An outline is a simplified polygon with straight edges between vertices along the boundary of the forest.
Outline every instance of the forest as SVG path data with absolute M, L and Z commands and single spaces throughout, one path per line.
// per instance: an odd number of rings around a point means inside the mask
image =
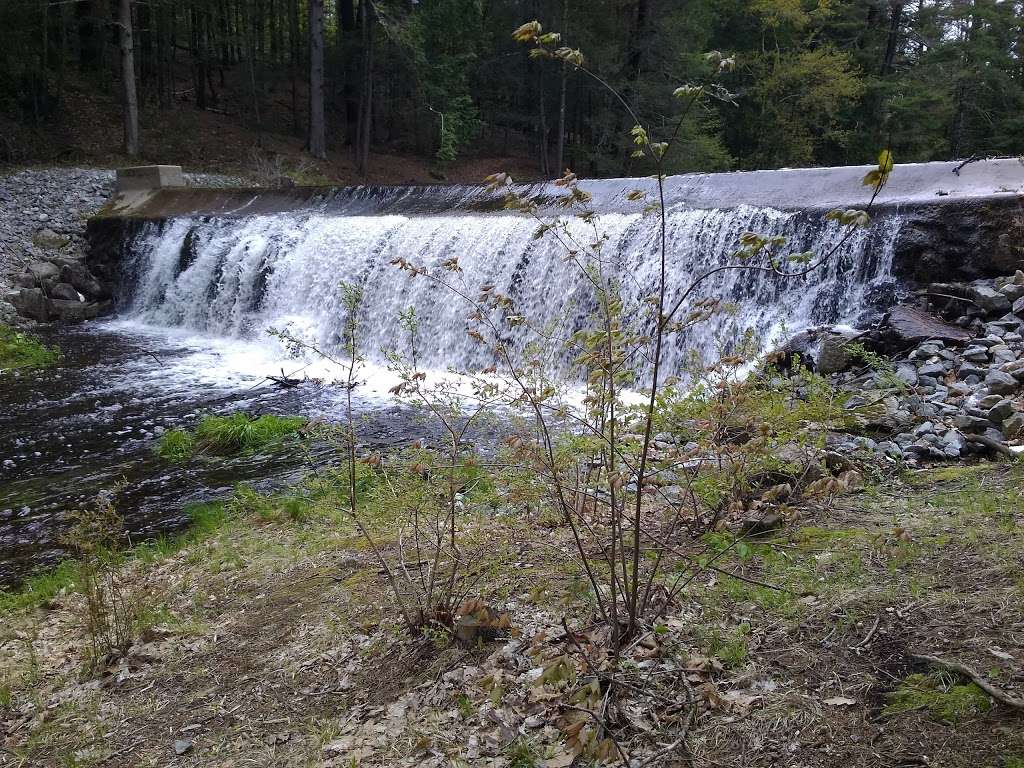
M 353 0 L 3 0 L 0 14 L 0 163 L 82 159 L 97 150 L 150 157 L 164 148 L 145 145 L 146 132 L 173 117 L 187 130 L 196 111 L 219 115 L 240 131 L 238 142 L 260 147 L 268 134 L 297 136 L 314 158 L 339 152 L 365 177 L 376 153 L 426 158 L 440 173 L 470 156 L 518 156 L 536 177 L 555 178 L 567 167 L 590 176 L 635 175 L 651 169 L 628 156 L 628 126 L 611 92 L 565 63 L 558 68 L 530 58 L 509 32 L 533 17 L 560 31 L 564 44 L 586 52 L 587 64 L 655 128 L 672 120 L 671 93 L 676 84 L 708 80 L 708 54 L 720 53 L 736 65 L 717 82 L 717 96 L 687 118 L 669 172 L 871 163 L 879 146 L 890 146 L 901 162 L 1012 155 L 1024 139 L 1024 3 L 1007 0 Z M 106 121 L 127 134 L 105 129 L 90 149 L 74 146 L 77 126 Z

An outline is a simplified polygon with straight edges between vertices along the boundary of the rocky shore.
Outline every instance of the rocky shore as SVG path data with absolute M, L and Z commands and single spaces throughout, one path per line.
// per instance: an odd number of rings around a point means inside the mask
M 1011 456 L 1024 452 L 1024 270 L 1011 275 L 965 283 L 933 283 L 918 290 L 912 300 L 891 309 L 874 327 L 861 331 L 831 329 L 806 332 L 791 340 L 774 358 L 785 367 L 799 356 L 849 397 L 845 406 L 858 415 L 861 435 L 829 434 L 829 447 L 843 453 L 876 454 L 879 460 L 918 462 L 957 460 L 975 455 L 996 454 Z
M 74 322 L 99 316 L 111 309 L 111 296 L 85 266 L 86 243 L 84 238 L 86 221 L 103 207 L 114 191 L 115 175 L 114 170 L 55 168 L 24 170 L 0 178 L 0 322 L 17 323 L 25 320 Z M 186 174 L 189 185 L 222 187 L 240 183 L 238 179 L 206 174 Z

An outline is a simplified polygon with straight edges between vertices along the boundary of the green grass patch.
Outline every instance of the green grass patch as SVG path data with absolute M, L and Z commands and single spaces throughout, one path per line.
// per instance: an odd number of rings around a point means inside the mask
M 136 558 L 145 563 L 155 562 L 170 556 L 184 548 L 211 537 L 231 521 L 231 515 L 224 503 L 215 502 L 189 505 L 185 510 L 190 519 L 190 526 L 185 532 L 172 536 L 162 536 L 138 545 L 127 551 L 113 556 L 121 560 Z M 39 607 L 62 592 L 77 590 L 80 569 L 77 560 L 65 560 L 52 568 L 30 577 L 19 586 L 11 590 L 0 590 L 0 616 Z
M 951 681 L 946 675 L 913 674 L 904 679 L 894 691 L 886 695 L 887 703 L 882 712 L 886 717 L 914 711 L 926 711 L 933 719 L 952 725 L 988 712 L 993 706 L 990 698 L 974 683 L 962 684 Z
M 193 433 L 179 429 L 169 431 L 162 436 L 157 446 L 157 451 L 161 457 L 173 461 L 186 461 L 197 453 L 224 456 L 255 453 L 259 450 L 276 447 L 303 428 L 307 422 L 304 418 L 267 415 L 254 418 L 240 411 L 226 416 L 206 416 L 199 423 Z
M 6 325 L 0 324 L 0 371 L 42 368 L 56 364 L 60 358 L 60 351 L 56 348 L 48 347 L 33 336 L 15 330 Z

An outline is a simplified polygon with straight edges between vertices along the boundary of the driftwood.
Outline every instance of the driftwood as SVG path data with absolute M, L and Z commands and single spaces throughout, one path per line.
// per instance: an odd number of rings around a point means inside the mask
M 281 376 L 267 376 L 266 379 L 271 381 L 279 387 L 288 389 L 297 387 L 303 383 L 303 379 L 294 378 L 286 375 L 283 369 L 281 369 Z
M 966 434 L 965 438 L 968 442 L 981 445 L 1001 454 L 1015 459 L 1016 454 L 1011 450 L 1007 444 L 982 435 Z

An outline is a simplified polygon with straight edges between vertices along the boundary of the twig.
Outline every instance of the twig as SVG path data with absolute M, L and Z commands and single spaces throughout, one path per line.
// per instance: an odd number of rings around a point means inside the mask
M 930 655 L 910 653 L 912 659 L 944 668 L 970 678 L 975 684 L 995 700 L 1012 708 L 1024 710 L 1024 699 L 1018 699 L 997 688 L 990 683 L 971 667 L 957 662 Z
M 855 651 L 869 644 L 880 626 L 881 615 L 878 615 L 872 627 L 864 638 L 858 643 L 852 646 L 848 646 L 849 650 Z

